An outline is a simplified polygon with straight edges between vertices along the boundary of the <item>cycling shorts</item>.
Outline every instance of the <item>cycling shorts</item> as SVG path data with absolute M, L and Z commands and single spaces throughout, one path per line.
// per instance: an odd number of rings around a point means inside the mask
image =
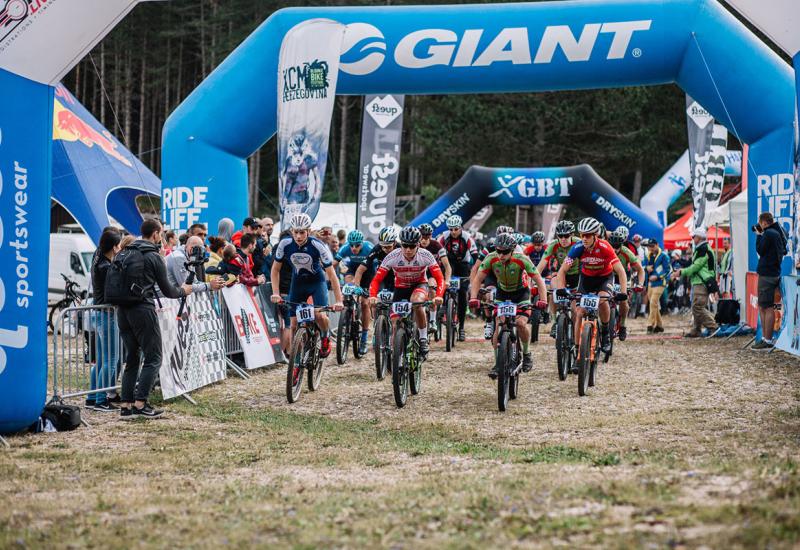
M 581 274 L 577 290 L 580 294 L 591 293 L 595 294 L 601 292 L 613 293 L 614 273 L 604 276 L 594 277 Z
M 508 292 L 498 288 L 495 295 L 495 301 L 508 301 L 518 304 L 517 315 L 529 318 L 531 314 L 530 291 L 528 288 L 524 287 L 514 291 Z M 522 305 L 518 305 L 522 302 L 529 302 Z
M 311 297 L 314 307 L 323 307 L 328 306 L 328 290 L 325 282 L 319 282 L 308 284 L 299 283 L 294 285 L 294 281 L 288 294 L 288 301 L 293 303 L 290 306 L 292 318 L 296 315 L 297 304 L 304 303 Z
M 493 272 L 490 272 L 484 279 L 483 283 L 484 287 L 495 286 L 496 288 L 497 284 L 497 281 L 495 276 Z
M 395 302 L 406 301 L 410 301 L 412 295 L 416 292 L 421 293 L 422 297 L 427 297 L 429 288 L 427 283 L 422 283 L 406 288 L 394 288 L 393 301 Z
M 577 289 L 579 285 L 581 275 L 578 273 L 571 274 L 567 273 L 565 279 L 565 284 L 567 289 Z

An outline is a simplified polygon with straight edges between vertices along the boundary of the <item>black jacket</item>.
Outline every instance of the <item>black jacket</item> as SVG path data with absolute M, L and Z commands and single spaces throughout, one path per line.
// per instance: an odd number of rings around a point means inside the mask
M 164 297 L 176 299 L 182 298 L 185 294 L 182 288 L 171 284 L 167 277 L 166 266 L 164 260 L 159 253 L 159 249 L 153 242 L 142 240 L 137 240 L 128 247 L 138 249 L 144 256 L 144 272 L 143 276 L 144 282 L 144 295 L 146 296 L 145 303 L 154 306 L 155 288 L 156 284 Z
M 778 223 L 774 223 L 767 227 L 762 234 L 756 236 L 756 250 L 759 256 L 757 271 L 758 275 L 774 277 L 781 275 L 781 264 L 784 254 L 786 243 L 786 238 L 781 227 Z
M 92 296 L 94 304 L 105 304 L 105 280 L 108 269 L 112 263 L 97 249 L 91 269 Z

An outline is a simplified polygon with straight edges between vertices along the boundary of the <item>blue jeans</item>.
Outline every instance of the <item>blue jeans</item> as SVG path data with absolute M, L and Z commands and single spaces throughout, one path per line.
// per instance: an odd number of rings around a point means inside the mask
M 119 330 L 113 313 L 109 310 L 103 310 L 95 313 L 96 327 L 96 365 L 91 369 L 90 378 L 90 389 L 105 388 L 115 385 L 119 355 Z M 87 395 L 89 400 L 93 400 L 98 404 L 103 404 L 108 400 L 105 391 Z

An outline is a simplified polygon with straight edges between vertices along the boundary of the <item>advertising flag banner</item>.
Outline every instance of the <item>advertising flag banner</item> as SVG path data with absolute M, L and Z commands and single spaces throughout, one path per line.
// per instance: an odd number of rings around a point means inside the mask
M 376 242 L 380 229 L 394 222 L 395 201 L 400 159 L 403 123 L 404 96 L 388 94 L 382 97 L 378 95 L 365 95 L 362 125 L 358 201 L 356 227 L 363 232 L 368 240 Z
M 552 241 L 555 237 L 555 229 L 563 214 L 564 209 L 564 205 L 560 204 L 549 204 L 544 207 L 542 227 L 546 237 L 546 242 Z
M 269 366 L 277 362 L 266 321 L 252 289 L 241 284 L 237 284 L 231 287 L 223 288 L 222 292 L 226 307 L 232 319 L 244 356 L 246 369 L 254 369 Z
M 686 100 L 687 126 L 688 130 L 690 171 L 694 216 L 691 230 L 707 227 L 706 214 L 718 206 L 724 181 L 727 141 L 727 131 L 724 127 L 714 124 L 714 117 L 687 93 Z
M 800 292 L 798 292 L 797 277 L 793 276 L 783 276 L 782 281 L 783 326 L 776 342 L 776 347 L 781 350 L 785 351 L 794 355 L 800 355 Z
M 162 307 L 157 309 L 157 313 L 162 337 L 162 364 L 159 371 L 159 377 L 164 399 L 170 399 L 226 378 L 226 368 L 223 325 L 214 303 L 215 298 L 208 293 L 193 294 L 187 297 L 183 318 L 177 318 L 180 307 L 180 300 L 161 298 Z
M 464 229 L 474 236 L 480 230 L 492 215 L 493 211 L 493 207 L 490 205 L 486 205 L 468 220 L 464 225 Z
M 330 124 L 334 106 L 340 52 L 346 26 L 330 20 L 314 19 L 299 24 L 287 32 L 281 45 L 278 69 L 277 141 L 279 186 L 279 201 L 282 220 L 299 212 L 308 213 L 313 220 L 319 210 L 327 161 Z

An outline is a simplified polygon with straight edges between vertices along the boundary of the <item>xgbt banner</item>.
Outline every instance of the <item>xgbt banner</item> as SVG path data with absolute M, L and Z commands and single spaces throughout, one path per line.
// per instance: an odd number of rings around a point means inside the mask
M 226 307 L 232 319 L 244 356 L 246 368 L 251 369 L 259 368 L 271 365 L 277 362 L 265 319 L 255 297 L 252 288 L 237 283 L 235 286 L 222 288 L 222 293 Z
M 358 201 L 356 227 L 362 231 L 368 240 L 375 242 L 381 229 L 394 223 L 395 200 L 400 161 L 403 121 L 404 95 L 365 95 L 361 141 Z
M 313 220 L 317 214 L 321 198 L 328 152 L 329 132 L 334 105 L 340 53 L 345 26 L 332 20 L 316 19 L 298 24 L 287 32 L 281 45 L 278 68 L 277 145 L 278 154 L 279 200 L 282 219 L 287 219 L 297 212 L 307 212 Z
M 724 127 L 714 124 L 713 116 L 687 94 L 686 98 L 687 126 L 688 130 L 690 171 L 694 216 L 691 230 L 707 227 L 706 214 L 718 206 L 724 181 L 725 163 L 725 156 L 727 144 L 727 131 Z
M 164 399 L 170 399 L 226 378 L 226 368 L 223 324 L 214 303 L 215 297 L 207 293 L 193 293 L 186 298 L 182 318 L 177 317 L 181 301 L 163 298 L 157 312 L 162 339 L 162 364 L 159 371 L 159 377 Z

